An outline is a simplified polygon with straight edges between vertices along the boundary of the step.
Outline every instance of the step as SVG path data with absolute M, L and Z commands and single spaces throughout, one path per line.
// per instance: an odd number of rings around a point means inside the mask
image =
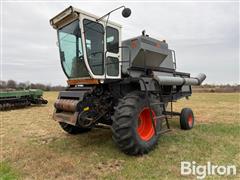
M 164 115 L 159 115 L 161 116 L 157 116 L 153 119 L 162 119 L 167 117 Z
M 160 130 L 162 131 L 158 132 L 158 136 L 160 133 L 160 135 L 171 131 L 171 129 L 166 129 L 164 130 Z
M 164 105 L 164 103 L 160 102 L 158 103 L 151 103 L 150 106 L 160 105 Z

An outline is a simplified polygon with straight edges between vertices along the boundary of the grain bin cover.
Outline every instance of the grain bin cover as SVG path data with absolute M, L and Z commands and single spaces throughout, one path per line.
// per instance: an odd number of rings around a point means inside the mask
M 122 45 L 124 46 L 128 46 L 130 48 L 131 54 L 130 60 L 131 62 L 131 66 L 138 67 L 144 67 L 145 65 L 149 67 L 160 67 L 163 62 L 166 61 L 164 66 L 167 68 L 173 68 L 172 51 L 168 49 L 168 44 L 164 41 L 160 41 L 152 38 L 148 36 L 142 35 L 143 36 L 138 36 L 138 37 L 123 41 Z M 129 50 L 127 49 L 123 49 L 123 60 L 128 60 L 129 58 Z M 123 65 L 126 69 L 126 64 L 125 66 Z M 144 61 L 145 58 L 145 63 Z

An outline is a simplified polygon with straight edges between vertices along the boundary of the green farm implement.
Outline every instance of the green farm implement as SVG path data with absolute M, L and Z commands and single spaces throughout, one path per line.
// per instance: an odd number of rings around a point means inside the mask
M 32 104 L 47 104 L 48 102 L 48 101 L 42 98 L 43 93 L 42 90 L 36 89 L 32 89 L 28 90 L 24 90 L 18 91 L 1 90 L 0 93 L 0 110 L 6 110 L 16 108 L 24 107 L 29 106 Z

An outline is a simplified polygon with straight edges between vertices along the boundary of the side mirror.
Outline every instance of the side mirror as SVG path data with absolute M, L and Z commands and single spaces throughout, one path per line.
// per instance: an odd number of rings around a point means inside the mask
M 131 14 L 131 9 L 129 8 L 124 8 L 122 12 L 122 16 L 126 18 L 128 18 Z

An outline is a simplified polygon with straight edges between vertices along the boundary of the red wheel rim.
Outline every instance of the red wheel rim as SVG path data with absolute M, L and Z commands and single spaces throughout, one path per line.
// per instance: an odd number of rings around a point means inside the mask
M 143 109 L 139 114 L 138 122 L 138 126 L 137 130 L 138 134 L 142 140 L 147 141 L 151 139 L 153 137 L 154 133 L 154 129 L 152 123 L 152 119 L 153 118 L 156 125 L 156 116 L 154 112 L 154 111 L 149 108 L 143 108 Z M 152 113 L 152 118 L 151 119 L 151 111 Z
M 193 117 L 194 116 L 190 115 L 188 117 L 188 123 L 191 128 L 193 124 Z

